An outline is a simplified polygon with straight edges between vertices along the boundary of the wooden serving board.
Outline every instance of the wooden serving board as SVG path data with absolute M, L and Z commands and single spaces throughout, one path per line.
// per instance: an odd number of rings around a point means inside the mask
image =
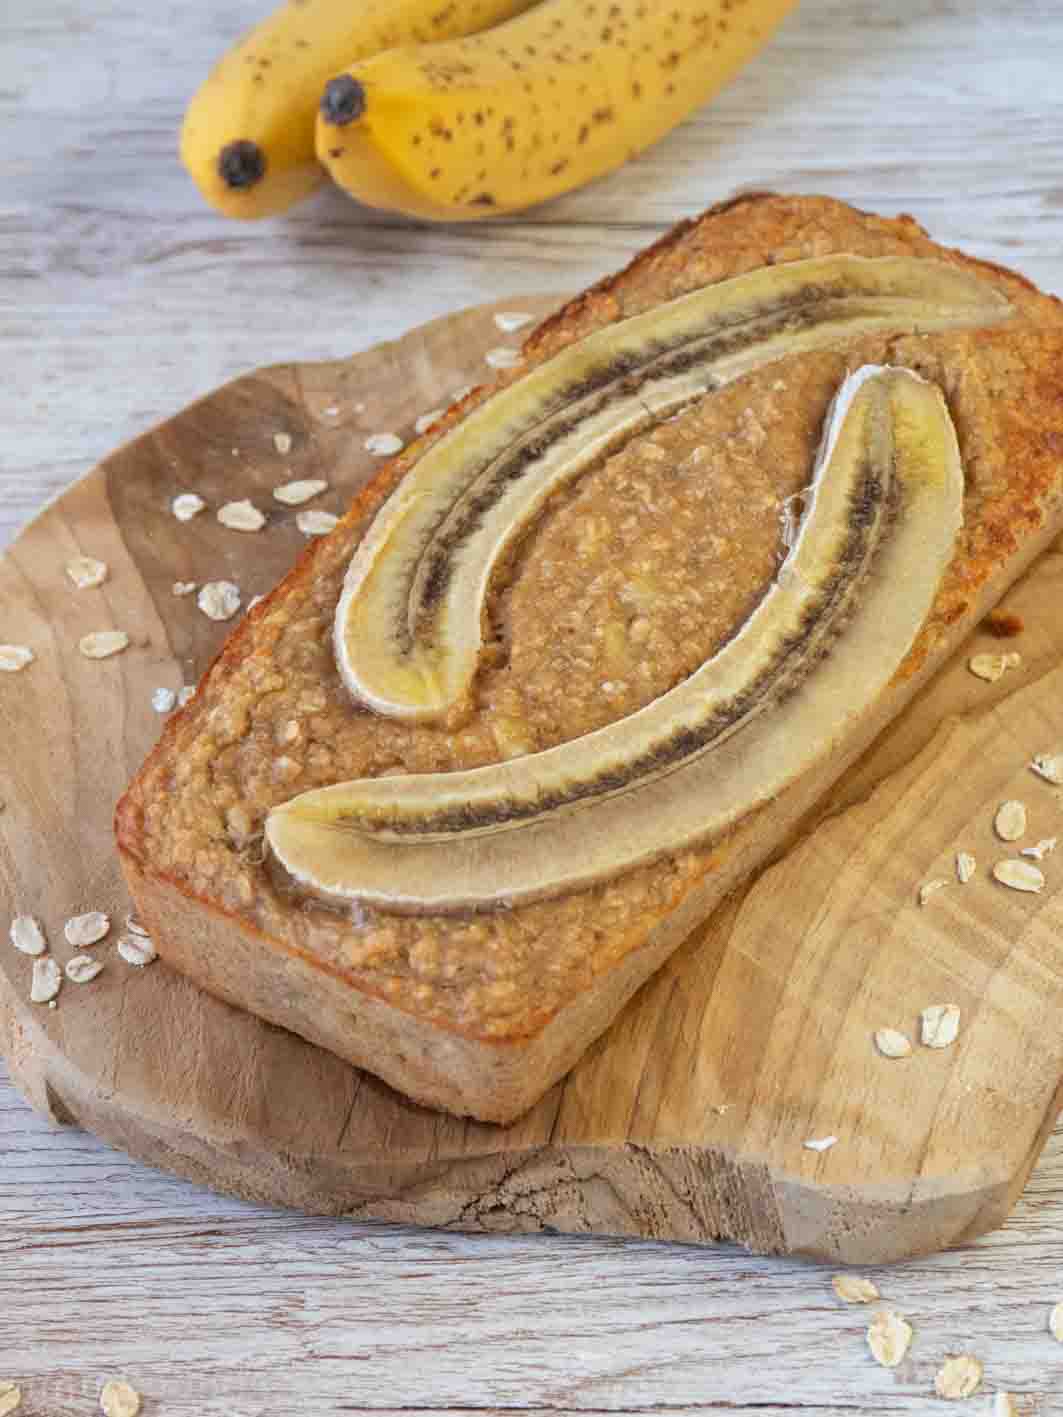
M 1048 885 L 1041 896 L 1013 894 L 989 879 L 989 865 L 1007 853 L 990 830 L 995 804 L 1019 796 L 1030 808 L 1029 842 L 1063 832 L 1062 796 L 1027 770 L 1033 752 L 1063 749 L 1063 556 L 1057 545 L 1007 598 L 1023 619 L 1022 666 L 991 686 L 965 669 L 972 648 L 1000 648 L 981 632 L 844 780 L 789 853 L 719 911 L 642 991 L 574 1071 L 519 1123 L 504 1129 L 427 1112 L 315 1047 L 203 994 L 160 964 L 136 971 L 119 958 L 114 943 L 128 906 L 111 843 L 113 802 L 160 729 L 151 691 L 194 681 L 227 633 L 170 589 L 176 580 L 234 579 L 247 598 L 272 586 L 304 544 L 292 511 L 271 502 L 271 488 L 294 477 L 327 477 L 331 490 L 314 505 L 337 512 L 374 468 L 363 442 L 370 432 L 410 433 L 415 417 L 484 375 L 483 352 L 506 342 L 491 317 L 503 304 L 454 315 L 342 363 L 271 367 L 234 382 L 116 453 L 39 515 L 0 562 L 0 641 L 30 644 L 38 658 L 22 674 L 0 675 L 0 927 L 16 912 L 40 916 L 60 962 L 74 953 L 61 934 L 66 917 L 93 908 L 111 912 L 117 927 L 96 951 L 106 968 L 90 985 L 65 983 L 55 1010 L 28 1002 L 31 961 L 0 942 L 0 1039 L 15 1077 L 29 1099 L 59 1123 L 85 1127 L 150 1163 L 246 1197 L 322 1212 L 473 1229 L 591 1231 L 699 1241 L 734 1239 L 754 1249 L 875 1262 L 943 1247 L 1001 1223 L 1020 1190 L 1060 1106 L 1063 1053 L 1063 851 L 1044 862 Z M 871 1034 L 886 1025 L 915 1036 L 922 1007 L 951 1001 L 963 1010 L 954 1045 L 892 1061 L 876 1054 Z M 183 525 L 168 512 L 173 495 L 197 490 L 212 508 L 245 495 L 272 512 L 261 534 L 224 530 L 209 512 Z M 118 658 L 90 662 L 76 648 L 85 632 L 122 627 L 133 642 Z M 62 569 L 79 552 L 106 560 L 111 576 L 100 590 L 73 591 Z M 951 864 L 961 846 L 979 859 L 976 879 L 960 887 Z M 953 882 L 920 909 L 916 887 L 936 875 Z M 543 298 L 520 306 L 541 315 L 556 302 Z M 803 1143 L 832 1135 L 835 1145 L 816 1152 Z M 278 431 L 294 440 L 287 456 L 273 445 Z

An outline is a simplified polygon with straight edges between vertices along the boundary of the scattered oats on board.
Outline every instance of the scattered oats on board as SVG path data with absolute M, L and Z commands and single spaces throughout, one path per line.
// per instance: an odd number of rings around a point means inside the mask
M 969 660 L 968 667 L 972 674 L 988 682 L 996 682 L 1010 669 L 1017 668 L 1021 663 L 1021 655 L 1016 651 L 1002 653 L 994 652 L 987 652 L 976 654 Z
M 959 1007 L 954 1004 L 935 1004 L 923 1009 L 920 1016 L 921 1024 L 920 1038 L 923 1045 L 935 1049 L 942 1049 L 951 1045 L 958 1036 L 961 1015 Z
M 832 1286 L 837 1296 L 845 1302 L 851 1304 L 863 1304 L 878 1300 L 881 1296 L 875 1284 L 867 1278 L 843 1273 L 833 1275 Z
M 292 445 L 292 436 L 288 433 L 283 431 L 279 431 L 274 433 L 272 438 L 273 444 L 276 450 L 280 455 L 285 456 L 291 451 Z
M 935 1376 L 934 1387 L 938 1396 L 947 1399 L 963 1399 L 973 1396 L 981 1386 L 983 1375 L 983 1364 L 971 1354 L 963 1354 L 946 1360 Z
M 175 581 L 172 587 L 172 594 L 176 597 L 185 597 L 194 593 L 197 587 L 197 583 L 193 581 Z
M 500 370 L 514 369 L 524 363 L 524 357 L 519 350 L 504 346 L 489 350 L 484 357 L 485 362 L 492 368 Z
M 197 604 L 202 613 L 213 621 L 225 621 L 231 619 L 240 610 L 241 598 L 239 588 L 232 582 L 221 580 L 204 583 L 197 596 Z
M 956 854 L 956 873 L 958 881 L 963 884 L 969 883 L 975 873 L 977 866 L 976 858 L 969 852 L 961 851 Z
M 912 1341 L 913 1331 L 906 1319 L 895 1310 L 886 1307 L 875 1314 L 867 1330 L 867 1342 L 873 1357 L 880 1365 L 892 1368 L 898 1366 L 906 1355 Z
M 1021 801 L 1012 799 L 1002 802 L 994 816 L 994 831 L 1001 840 L 1011 842 L 1018 840 L 1025 834 L 1027 827 L 1027 814 L 1025 806 Z
M 516 332 L 532 322 L 535 316 L 524 312 L 497 312 L 494 316 L 494 321 L 497 327 L 504 333 L 508 334 Z
M 105 630 L 88 633 L 79 640 L 78 647 L 81 654 L 88 659 L 104 659 L 122 652 L 129 646 L 129 638 L 126 632 L 118 630 Z
M 926 906 L 932 896 L 947 886 L 949 882 L 942 878 L 934 878 L 921 885 L 918 892 L 918 902 L 920 906 Z
M 446 410 L 441 408 L 436 408 L 428 411 L 417 418 L 414 425 L 416 434 L 421 435 L 428 431 L 443 415 Z
M 874 1041 L 877 1051 L 886 1058 L 897 1059 L 909 1056 L 912 1051 L 912 1045 L 907 1035 L 900 1031 L 890 1028 L 881 1028 L 874 1033 Z
M 104 1384 L 100 1394 L 100 1407 L 106 1417 L 138 1417 L 141 1406 L 141 1396 L 129 1383 L 118 1380 L 110 1380 Z
M 183 707 L 190 702 L 195 693 L 195 686 L 191 685 L 185 685 L 178 691 L 177 698 L 177 703 L 178 707 Z
M 1045 884 L 1045 877 L 1039 868 L 1027 860 L 1008 858 L 997 862 L 993 868 L 993 876 L 1000 883 L 1014 890 L 1030 893 L 1041 893 Z
M 174 497 L 171 504 L 171 512 L 177 520 L 184 522 L 189 521 L 203 511 L 206 505 L 205 501 L 195 493 L 183 493 Z
M 812 1138 L 804 1141 L 803 1145 L 804 1149 L 816 1152 L 825 1152 L 834 1146 L 837 1142 L 838 1138 L 833 1135 L 820 1138 Z
M 143 967 L 148 965 L 157 959 L 157 953 L 150 939 L 146 936 L 131 936 L 123 936 L 118 942 L 118 952 L 122 959 L 132 966 Z
M 299 506 L 319 495 L 328 488 L 328 482 L 322 479 L 301 479 L 282 484 L 274 488 L 272 494 L 275 500 L 287 506 Z
M 364 442 L 365 449 L 374 456 L 391 456 L 400 452 L 404 445 L 403 440 L 394 433 L 379 433 L 370 435 Z
M 65 966 L 65 974 L 72 982 L 80 984 L 91 982 L 103 970 L 103 963 L 86 954 L 79 954 L 72 957 Z
M 1022 848 L 1020 854 L 1025 857 L 1038 861 L 1043 860 L 1055 850 L 1059 839 L 1055 837 L 1049 837 L 1041 840 L 1029 847 Z
M 50 956 L 43 956 L 34 960 L 31 983 L 30 1000 L 34 1003 L 47 1003 L 58 996 L 62 981 L 62 973 L 56 960 Z
M 1034 773 L 1047 782 L 1059 786 L 1063 785 L 1063 753 L 1059 754 L 1036 754 L 1029 765 Z
M 105 562 L 86 556 L 78 556 L 67 562 L 65 568 L 66 574 L 76 589 L 94 588 L 103 584 L 107 577 L 109 568 Z
M 266 517 L 248 498 L 226 503 L 218 509 L 216 516 L 219 523 L 227 528 L 244 532 L 258 532 L 265 526 Z
M 21 1404 L 22 1396 L 20 1388 L 13 1382 L 0 1380 L 0 1417 L 7 1417 L 18 1409 Z
M 151 698 L 151 706 L 156 713 L 166 714 L 172 711 L 176 703 L 176 695 L 175 691 L 164 686 L 159 686 L 153 692 Z
M 298 513 L 296 517 L 296 524 L 299 531 L 306 536 L 310 537 L 326 535 L 335 528 L 339 520 L 336 515 L 325 511 L 314 509 L 308 509 Z
M 1049 1316 L 1049 1330 L 1053 1336 L 1058 1342 L 1063 1343 L 1063 1301 L 1059 1301 L 1052 1309 Z
M 17 950 L 29 956 L 41 956 L 47 951 L 47 942 L 40 923 L 33 916 L 21 915 L 14 918 L 11 924 L 9 934 L 12 943 Z
M 992 1405 L 992 1417 L 1019 1417 L 1019 1411 L 1018 1406 L 1012 1394 L 1004 1391 L 999 1391 L 994 1394 Z
M 34 660 L 35 656 L 32 650 L 26 646 L 10 644 L 0 644 L 0 671 L 12 673 L 18 672 L 26 668 Z
M 93 911 L 71 917 L 65 922 L 64 933 L 67 940 L 74 947 L 80 949 L 90 947 L 102 941 L 110 930 L 111 922 L 109 916 L 103 912 Z

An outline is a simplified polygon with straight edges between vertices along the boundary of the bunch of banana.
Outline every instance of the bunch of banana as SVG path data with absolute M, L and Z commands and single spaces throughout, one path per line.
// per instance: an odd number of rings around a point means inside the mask
M 309 194 L 325 176 L 315 154 L 315 120 L 324 85 L 340 68 L 400 45 L 424 46 L 481 30 L 525 11 L 534 0 L 288 0 L 272 15 L 248 33 L 221 59 L 190 102 L 180 135 L 181 159 L 208 201 L 228 217 L 251 219 L 278 214 Z
M 436 220 L 469 220 L 521 209 L 571 190 L 613 169 L 655 142 L 714 94 L 757 52 L 796 0 L 556 0 L 291 0 L 226 55 L 191 102 L 182 133 L 182 158 L 207 198 L 228 216 L 257 217 L 277 213 L 310 192 L 326 169 L 340 186 L 367 205 Z

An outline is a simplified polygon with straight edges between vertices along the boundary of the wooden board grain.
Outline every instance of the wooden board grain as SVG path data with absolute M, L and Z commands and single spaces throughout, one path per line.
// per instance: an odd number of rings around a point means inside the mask
M 556 1229 L 700 1240 L 731 1238 L 759 1251 L 808 1253 L 864 1263 L 939 1248 L 998 1224 L 1010 1209 L 1058 1109 L 1063 1042 L 1053 1021 L 1063 1003 L 1063 893 L 1051 884 L 1041 897 L 1011 896 L 990 881 L 992 805 L 1007 795 L 1029 800 L 1032 839 L 1063 827 L 1058 794 L 1028 773 L 1030 755 L 1063 744 L 1063 624 L 1052 609 L 1063 586 L 1063 555 L 1047 555 L 1009 598 L 1024 617 L 1023 667 L 993 687 L 972 678 L 961 655 L 837 788 L 814 831 L 687 942 L 572 1073 L 517 1125 L 503 1129 L 429 1113 L 303 1041 L 203 995 L 160 965 L 135 973 L 103 944 L 104 973 L 87 987 L 67 983 L 54 1012 L 27 1003 L 29 961 L 9 950 L 0 955 L 4 1046 L 18 1084 L 54 1120 L 82 1125 L 144 1159 L 244 1196 L 325 1212 L 483 1230 Z M 127 910 L 108 832 L 113 801 L 159 729 L 151 690 L 189 682 L 206 666 L 225 633 L 172 591 L 174 580 L 235 579 L 247 598 L 268 588 L 303 544 L 291 512 L 271 505 L 270 488 L 292 476 L 327 476 L 332 511 L 371 473 L 367 433 L 410 430 L 414 418 L 484 372 L 483 351 L 504 341 L 490 316 L 505 303 L 442 320 L 345 362 L 270 368 L 236 382 L 114 455 L 38 517 L 0 562 L 0 608 L 5 638 L 30 644 L 39 656 L 29 670 L 0 684 L 0 726 L 10 750 L 0 827 L 0 885 L 6 910 L 39 914 L 61 961 L 73 953 L 61 937 L 64 918 L 83 909 Z M 958 1002 L 964 1023 L 956 1046 L 891 1063 L 875 1055 L 870 1035 L 884 1024 L 915 1034 L 919 1009 L 933 1002 Z M 268 530 L 253 537 L 221 528 L 209 513 L 181 525 L 168 512 L 173 494 L 197 489 L 212 507 L 242 495 L 274 508 Z M 979 877 L 917 906 L 918 882 L 950 871 L 960 846 L 979 856 Z M 82 633 L 115 625 L 131 633 L 131 649 L 111 661 L 85 661 L 75 648 Z M 112 572 L 101 590 L 73 592 L 61 568 L 77 551 L 102 557 Z M 837 1144 L 818 1153 L 803 1142 L 831 1134 Z M 291 452 L 278 453 L 273 434 L 290 434 Z M 550 300 L 519 302 L 539 314 Z

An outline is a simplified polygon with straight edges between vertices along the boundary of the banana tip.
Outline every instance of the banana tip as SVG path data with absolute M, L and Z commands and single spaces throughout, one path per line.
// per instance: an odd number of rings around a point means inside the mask
M 258 144 L 249 140 L 236 140 L 223 147 L 218 156 L 217 166 L 219 175 L 230 190 L 244 190 L 257 184 L 265 175 L 267 163 L 265 154 Z
M 350 75 L 344 74 L 329 80 L 323 92 L 320 105 L 322 115 L 327 122 L 339 126 L 345 126 L 357 120 L 366 109 L 366 93 L 363 85 Z

